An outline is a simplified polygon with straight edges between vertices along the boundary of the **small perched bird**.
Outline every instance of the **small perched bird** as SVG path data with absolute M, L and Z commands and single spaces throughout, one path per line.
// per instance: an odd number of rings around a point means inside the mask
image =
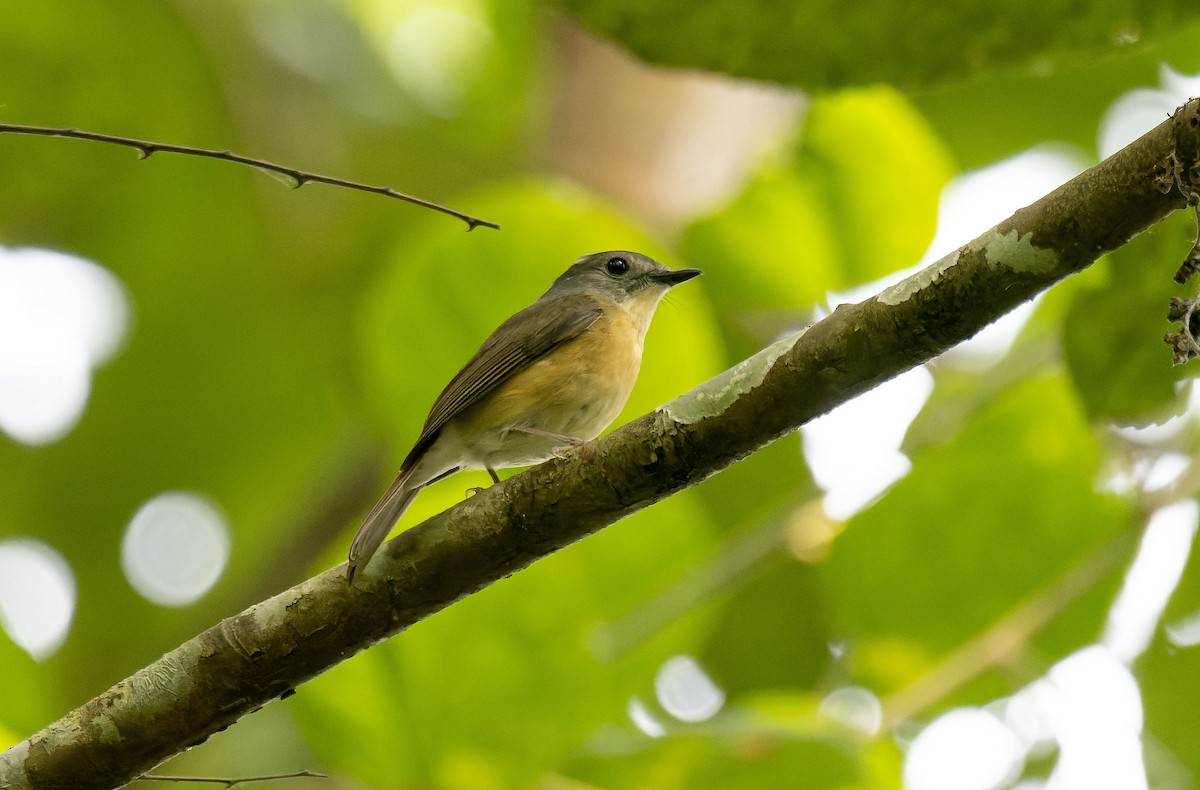
M 610 251 L 580 257 L 538 300 L 502 323 L 438 396 L 415 443 L 392 484 L 368 514 L 354 537 L 349 553 L 347 579 L 351 583 L 422 488 L 457 471 L 485 469 L 499 483 L 495 469 L 540 463 L 564 449 L 593 439 L 617 417 L 627 400 L 639 371 L 645 335 L 658 303 L 671 287 L 702 274 L 697 268 L 672 270 L 643 255 L 626 251 Z

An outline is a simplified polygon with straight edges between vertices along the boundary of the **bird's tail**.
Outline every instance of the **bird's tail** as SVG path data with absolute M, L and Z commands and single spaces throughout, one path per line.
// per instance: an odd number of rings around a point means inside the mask
M 409 468 L 402 471 L 367 515 L 352 541 L 349 553 L 347 572 L 347 582 L 352 584 L 356 575 L 360 569 L 365 567 L 394 525 L 406 510 L 423 486 L 420 484 L 410 485 L 413 468 Z

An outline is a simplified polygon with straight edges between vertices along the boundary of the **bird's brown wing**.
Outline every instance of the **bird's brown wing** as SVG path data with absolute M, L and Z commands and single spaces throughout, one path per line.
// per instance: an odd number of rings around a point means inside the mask
M 481 400 L 514 375 L 560 344 L 576 337 L 599 319 L 603 311 L 598 300 L 583 294 L 573 294 L 548 303 L 540 300 L 511 317 L 498 327 L 444 389 L 435 401 L 420 435 L 402 466 L 405 470 L 428 449 L 446 423 Z

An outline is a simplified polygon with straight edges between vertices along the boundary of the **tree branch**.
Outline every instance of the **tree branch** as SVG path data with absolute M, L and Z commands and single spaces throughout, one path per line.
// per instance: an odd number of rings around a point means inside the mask
M 161 143 L 132 138 L 85 131 L 69 128 L 47 127 L 0 123 L 0 132 L 42 136 L 62 137 L 114 144 L 137 149 L 140 159 L 145 159 L 158 152 L 174 153 L 216 159 L 249 166 L 286 177 L 291 188 L 299 188 L 308 183 L 321 183 L 381 195 L 401 200 L 455 217 L 465 222 L 469 231 L 480 226 L 499 229 L 498 223 L 481 219 L 431 201 L 399 192 L 388 186 L 377 186 L 309 172 L 225 150 L 214 150 L 182 145 Z
M 806 332 L 778 342 L 700 387 L 596 441 L 585 454 L 577 450 L 505 481 L 399 535 L 384 547 L 360 587 L 348 588 L 340 565 L 221 622 L 0 756 L 0 788 L 102 788 L 124 783 L 308 680 L 367 647 L 623 517 L 702 480 L 811 419 L 968 338 L 991 321 L 1186 205 L 1185 193 L 1175 179 L 1163 179 L 1171 156 L 1200 148 L 1200 101 L 1194 100 L 1147 135 L 925 270 L 861 303 L 842 306 Z

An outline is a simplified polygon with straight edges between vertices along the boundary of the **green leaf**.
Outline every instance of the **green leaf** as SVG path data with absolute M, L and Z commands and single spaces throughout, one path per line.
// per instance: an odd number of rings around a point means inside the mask
M 1127 511 L 1120 501 L 1094 491 L 1101 450 L 1062 376 L 1027 380 L 1010 387 L 974 416 L 957 436 L 946 436 L 944 445 L 927 447 L 913 458 L 913 471 L 876 504 L 853 519 L 836 542 L 826 572 L 836 626 L 853 646 L 857 677 L 880 692 L 893 689 L 927 670 L 934 659 L 980 633 L 1018 601 L 1059 578 L 1085 554 L 1127 524 Z
M 715 1 L 684 5 L 668 0 L 563 0 L 562 4 L 593 31 L 615 39 L 646 60 L 664 65 L 708 69 L 734 75 L 795 85 L 810 91 L 886 82 L 911 90 L 961 80 L 974 74 L 998 71 L 1045 70 L 1107 57 L 1154 42 L 1200 14 L 1189 0 L 1152 3 L 1135 0 L 1107 0 L 1082 6 L 1068 0 L 1021 0 L 998 6 L 985 0 L 970 0 L 949 5 L 930 0 L 906 3 L 869 3 L 849 5 L 835 2 L 783 3 L 773 0 L 757 0 L 739 5 L 733 14 L 728 5 Z
M 1200 734 L 1195 725 L 1195 701 L 1200 693 L 1200 551 L 1194 541 L 1186 566 L 1174 593 L 1162 617 L 1162 625 L 1150 647 L 1133 667 L 1142 691 L 1146 731 L 1157 748 L 1147 756 L 1160 765 L 1166 763 L 1176 774 L 1181 766 L 1193 776 L 1200 774 Z
M 1200 72 L 1200 54 L 1194 44 L 1200 32 L 1200 21 L 1193 20 L 1146 42 L 1146 46 L 1122 47 L 1102 58 L 1086 59 L 1052 68 L 1049 59 L 1031 70 L 979 73 L 966 80 L 949 83 L 921 93 L 913 99 L 964 168 L 980 167 L 1046 141 L 1064 142 L 1095 154 L 1099 124 L 1105 112 L 1118 97 L 1132 89 L 1160 87 L 1162 65 L 1168 64 L 1185 75 Z M 1047 58 L 1056 58 L 1056 52 L 1047 52 Z
M 4 632 L 0 629 L 0 669 L 3 673 L 10 691 L 0 695 L 0 750 L 43 727 L 50 716 L 62 713 L 55 706 L 55 694 L 53 687 L 48 687 L 53 681 L 50 669 L 64 670 L 63 662 L 50 659 L 48 664 L 38 664 L 12 642 Z
M 686 228 L 682 249 L 689 263 L 711 269 L 735 267 L 737 273 L 712 292 L 738 354 L 749 354 L 825 299 L 827 292 L 869 281 L 916 262 L 932 240 L 940 191 L 953 172 L 953 165 L 926 122 L 903 97 L 891 89 L 882 87 L 841 92 L 814 101 L 789 163 L 768 165 L 727 208 Z
M 1200 773 L 1200 737 L 1195 724 L 1195 701 L 1200 693 L 1200 649 L 1195 644 L 1180 648 L 1160 637 L 1137 663 L 1134 669 L 1142 694 L 1147 741 L 1152 745 L 1147 754 L 1148 766 L 1153 773 L 1170 776 L 1194 776 Z
M 632 738 L 625 754 L 583 755 L 567 766 L 568 775 L 595 787 L 652 787 L 656 790 L 685 790 L 701 787 L 717 790 L 752 790 L 775 787 L 801 787 L 816 790 L 842 789 L 857 786 L 864 776 L 854 754 L 838 741 L 812 739 L 808 740 L 780 738 L 770 731 L 724 737 L 713 735 L 685 733 L 656 739 Z
M 1195 237 L 1195 220 L 1181 213 L 1109 255 L 1103 265 L 1107 274 L 1106 282 L 1077 290 L 1063 322 L 1062 335 L 1068 369 L 1077 392 L 1091 419 L 1140 424 L 1163 419 L 1165 411 L 1183 407 L 1183 402 L 1176 397 L 1175 383 L 1189 375 L 1188 366 L 1172 366 L 1170 349 L 1161 341 L 1164 334 L 1179 328 L 1165 319 L 1170 298 L 1186 292 L 1171 277 Z
M 870 281 L 917 262 L 934 236 L 940 192 L 953 174 L 954 164 L 935 132 L 917 109 L 893 88 L 877 87 L 847 91 L 815 100 L 806 119 L 796 168 L 800 177 L 820 183 L 830 210 L 833 234 L 843 249 L 837 288 Z
M 832 661 L 828 646 L 831 636 L 817 570 L 780 553 L 751 572 L 723 607 L 699 658 L 716 682 L 732 697 L 751 691 L 815 687 Z

